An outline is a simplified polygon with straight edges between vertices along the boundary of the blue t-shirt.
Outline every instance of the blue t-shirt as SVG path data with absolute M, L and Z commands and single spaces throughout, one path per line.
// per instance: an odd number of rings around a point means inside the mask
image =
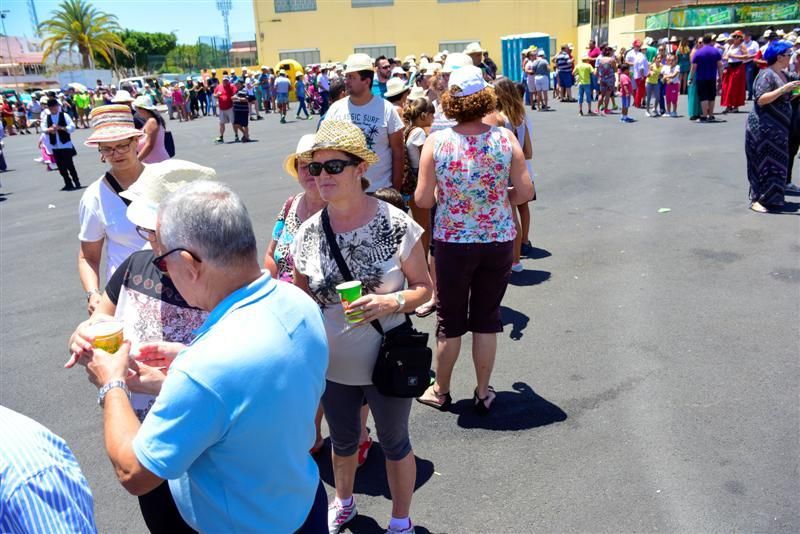
M 283 76 L 279 76 L 275 81 L 275 90 L 277 94 L 282 95 L 288 95 L 291 87 L 291 82 L 288 78 Z
M 697 65 L 695 73 L 695 80 L 699 81 L 712 80 L 716 80 L 718 70 L 717 63 L 722 60 L 722 56 L 721 52 L 711 45 L 705 45 L 695 52 L 692 62 Z
M 325 330 L 319 307 L 301 289 L 275 280 L 266 273 L 252 283 L 233 292 L 214 308 L 190 345 L 175 358 L 156 401 L 133 442 L 134 452 L 143 466 L 161 478 L 169 479 L 171 491 L 182 517 L 196 530 L 204 532 L 294 532 L 303 524 L 312 505 L 319 482 L 318 469 L 309 452 L 315 441 L 314 417 L 324 387 L 328 350 Z
M 383 98 L 387 90 L 386 83 L 378 82 L 377 75 L 373 78 L 373 82 L 371 90 L 372 94 L 379 97 Z
M 295 82 L 295 93 L 298 100 L 306 98 L 305 97 L 305 86 L 304 82 L 300 79 L 298 78 Z

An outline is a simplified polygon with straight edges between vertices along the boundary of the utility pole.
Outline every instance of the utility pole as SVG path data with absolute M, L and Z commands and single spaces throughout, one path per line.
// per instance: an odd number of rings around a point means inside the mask
M 35 0 L 27 0 L 28 9 L 29 15 L 30 20 L 34 28 L 34 36 L 41 39 L 41 33 L 39 29 L 39 22 L 35 4 Z
M 217 8 L 222 14 L 224 22 L 225 38 L 227 42 L 226 49 L 226 53 L 227 63 L 230 64 L 230 49 L 232 45 L 229 27 L 229 15 L 232 8 L 232 0 L 216 0 Z
M 16 69 L 14 65 L 13 55 L 11 49 L 10 42 L 10 38 L 7 33 L 5 25 L 5 21 L 7 14 L 11 11 L 7 10 L 2 10 L 0 13 L 0 19 L 2 22 L 2 30 L 5 37 L 9 56 L 9 62 L 12 67 L 15 88 L 18 90 L 20 89 L 17 77 Z

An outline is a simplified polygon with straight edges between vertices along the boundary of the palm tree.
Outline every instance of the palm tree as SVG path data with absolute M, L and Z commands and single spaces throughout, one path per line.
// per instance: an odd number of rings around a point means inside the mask
M 97 10 L 85 0 L 64 0 L 52 14 L 51 18 L 40 24 L 40 31 L 45 37 L 42 43 L 44 59 L 54 53 L 57 59 L 64 51 L 69 51 L 76 47 L 81 55 L 83 68 L 94 68 L 94 55 L 99 55 L 110 63 L 115 50 L 130 56 L 120 37 L 116 32 L 121 31 L 116 16 Z

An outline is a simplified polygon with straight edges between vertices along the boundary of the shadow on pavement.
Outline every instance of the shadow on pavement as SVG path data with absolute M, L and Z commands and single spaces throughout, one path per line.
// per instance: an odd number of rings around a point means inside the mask
M 531 251 L 527 254 L 524 254 L 524 256 L 530 259 L 541 259 L 546 258 L 551 256 L 551 253 L 547 250 L 535 247 L 532 247 Z
M 450 411 L 458 415 L 457 424 L 463 428 L 478 428 L 499 431 L 514 431 L 525 430 L 548 425 L 566 420 L 568 415 L 559 407 L 536 394 L 528 384 L 521 382 L 517 382 L 512 385 L 514 392 L 506 391 L 498 391 L 489 415 L 485 416 L 477 415 L 473 410 L 473 402 L 471 398 L 458 401 L 452 405 Z
M 391 499 L 385 467 L 385 457 L 379 443 L 375 441 L 370 449 L 367 460 L 363 466 L 357 470 L 353 490 L 355 494 L 364 494 L 372 496 L 382 496 L 387 499 Z M 334 481 L 330 450 L 330 439 L 327 438 L 325 447 L 315 458 L 319 468 L 321 479 L 330 486 L 335 486 Z M 415 456 L 417 475 L 414 490 L 418 489 L 428 482 L 435 470 L 432 462 Z
M 509 337 L 514 340 L 520 340 L 523 336 L 522 332 L 527 326 L 530 320 L 528 316 L 520 312 L 504 306 L 501 306 L 500 310 L 501 312 L 501 318 L 503 326 L 511 325 L 512 329 Z
M 779 215 L 800 215 L 800 203 L 794 202 L 785 202 L 783 206 L 779 209 L 772 211 L 767 212 L 768 214 Z
M 512 273 L 509 283 L 510 285 L 519 286 L 531 286 L 540 284 L 550 279 L 551 273 L 547 271 L 533 270 L 527 269 L 518 273 Z

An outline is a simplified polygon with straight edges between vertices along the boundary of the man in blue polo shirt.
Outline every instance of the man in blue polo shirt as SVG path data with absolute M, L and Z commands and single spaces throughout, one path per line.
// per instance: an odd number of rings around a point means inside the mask
M 141 427 L 131 407 L 125 381 L 129 364 L 129 343 L 112 356 L 96 348 L 85 363 L 92 381 L 101 388 L 99 399 L 104 408 L 106 450 L 125 489 L 136 495 L 147 493 L 167 479 L 180 514 L 191 527 L 202 532 L 294 532 L 301 528 L 313 532 L 324 529 L 326 496 L 309 450 L 315 441 L 314 418 L 324 385 L 328 349 L 323 321 L 317 305 L 302 291 L 288 284 L 278 283 L 260 269 L 253 227 L 242 201 L 227 185 L 197 180 L 168 195 L 159 208 L 154 248 L 159 256 L 152 261 L 159 270 L 167 272 L 188 304 L 211 312 L 189 347 L 158 344 L 159 357 L 171 365 L 153 407 Z

